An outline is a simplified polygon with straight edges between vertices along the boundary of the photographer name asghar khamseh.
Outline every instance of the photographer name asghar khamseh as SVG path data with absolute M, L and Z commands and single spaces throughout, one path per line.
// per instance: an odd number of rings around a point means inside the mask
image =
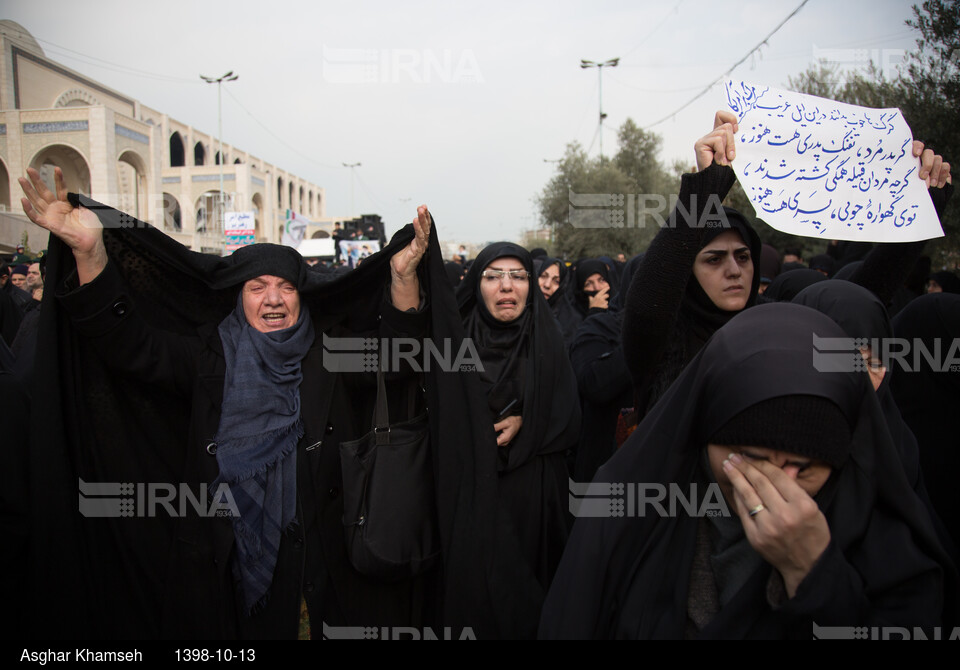
M 87 661 L 96 662 L 139 662 L 143 661 L 142 653 L 138 650 L 126 651 L 99 651 L 88 649 L 76 649 L 72 651 L 56 651 L 52 650 L 38 651 L 31 651 L 25 648 L 21 655 L 20 662 L 37 662 L 42 666 L 49 662 L 83 662 Z

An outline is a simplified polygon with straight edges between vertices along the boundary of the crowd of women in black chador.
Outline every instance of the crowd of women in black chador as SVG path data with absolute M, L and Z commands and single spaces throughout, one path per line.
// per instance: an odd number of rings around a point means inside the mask
M 681 178 L 678 210 L 644 253 L 623 264 L 606 257 L 568 262 L 505 241 L 489 245 L 470 263 L 442 265 L 436 231 L 422 218 L 356 271 L 339 278 L 306 272 L 296 256 L 266 245 L 217 262 L 173 247 L 150 227 L 117 224 L 119 213 L 86 200 L 107 227 L 101 276 L 75 282 L 86 263 L 67 230 L 51 247 L 51 277 L 33 386 L 40 425 L 29 437 L 32 451 L 5 471 L 4 490 L 31 492 L 29 509 L 5 504 L 8 536 L 19 541 L 3 555 L 8 576 L 31 566 L 15 595 L 29 603 L 25 634 L 35 633 L 47 601 L 67 598 L 61 629 L 98 637 L 163 636 L 257 637 L 290 635 L 304 598 L 316 637 L 328 626 L 462 626 L 484 637 L 559 637 L 708 638 L 811 638 L 819 627 L 945 627 L 957 623 L 955 472 L 958 434 L 950 423 L 960 395 L 957 369 L 892 370 L 869 345 L 846 352 L 867 367 L 827 373 L 813 367 L 813 337 L 881 342 L 893 335 L 934 343 L 960 338 L 960 301 L 948 276 L 930 277 L 945 293 L 910 300 L 902 288 L 917 263 L 924 244 L 836 245 L 806 268 L 783 266 L 738 210 L 717 206 L 733 183 L 735 117 L 720 111 L 711 132 L 696 143 L 698 171 Z M 433 337 L 477 352 L 470 366 L 427 371 L 410 385 L 411 370 L 387 379 L 391 423 L 425 410 L 429 417 L 433 513 L 440 544 L 439 562 L 425 572 L 390 580 L 358 573 L 345 539 L 340 444 L 370 430 L 377 383 L 325 369 L 329 336 Z M 75 481 L 147 481 L 156 475 L 197 485 L 233 479 L 242 497 L 240 519 L 96 520 L 77 516 Z M 702 501 L 712 489 L 726 514 L 643 511 L 573 519 L 570 481 L 676 487 Z M 939 213 L 951 192 L 949 168 L 918 144 L 913 147 Z M 289 295 L 259 312 L 248 312 L 242 291 L 264 277 L 297 291 L 296 314 Z M 38 223 L 45 207 L 83 213 L 64 193 L 44 193 L 28 191 Z M 178 358 L 154 341 L 157 329 L 193 338 L 192 353 Z M 116 333 L 141 319 L 151 327 L 148 348 L 134 352 Z M 408 243 L 425 256 L 413 274 L 394 271 Z M 110 371 L 121 360 L 142 375 L 136 382 Z M 412 300 L 409 314 L 391 308 L 387 295 Z M 279 333 L 268 347 L 245 326 Z

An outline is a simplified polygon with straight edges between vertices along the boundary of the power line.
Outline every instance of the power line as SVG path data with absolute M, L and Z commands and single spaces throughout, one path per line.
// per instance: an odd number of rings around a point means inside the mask
M 265 124 L 259 120 L 227 89 L 224 90 L 244 112 L 256 123 L 278 142 L 285 147 L 311 163 L 324 168 L 334 170 L 340 168 L 320 162 L 314 158 L 303 153 L 294 147 L 288 144 L 278 136 Z
M 357 180 L 360 184 L 363 190 L 372 201 L 379 207 L 386 213 L 387 207 L 377 198 L 373 194 L 363 179 L 359 176 L 357 176 Z
M 652 124 L 646 126 L 648 129 L 656 126 L 674 116 L 704 95 L 717 83 L 732 72 L 741 64 L 762 47 L 775 33 L 801 10 L 806 5 L 809 0 L 802 0 L 802 2 L 782 21 L 753 48 L 732 66 L 709 84 L 699 93 L 679 108 Z
M 75 59 L 85 64 L 100 67 L 127 74 L 132 74 L 157 80 L 181 83 L 198 84 L 194 79 L 188 79 L 141 70 L 109 61 L 64 47 L 40 38 L 35 38 L 36 40 L 63 52 L 66 57 Z
M 641 41 L 627 52 L 623 54 L 622 58 L 625 58 L 634 52 L 656 33 L 665 22 L 674 15 L 678 14 L 678 10 L 683 1 L 684 0 L 679 0 L 670 12 L 645 36 L 641 40 Z

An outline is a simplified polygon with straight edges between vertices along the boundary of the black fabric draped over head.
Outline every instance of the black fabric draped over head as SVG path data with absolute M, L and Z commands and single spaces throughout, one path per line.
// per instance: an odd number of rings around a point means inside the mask
M 559 285 L 556 291 L 548 298 L 546 298 L 548 304 L 552 309 L 559 302 L 564 292 L 569 286 L 571 282 L 571 274 L 563 262 L 557 258 L 544 256 L 533 259 L 534 274 L 538 277 L 549 268 L 555 265 L 558 267 Z
M 560 329 L 565 346 L 569 348 L 575 337 L 577 329 L 584 318 L 574 305 L 573 288 L 575 281 L 574 275 L 561 259 L 550 257 L 542 257 L 534 260 L 534 266 L 537 277 L 553 264 L 559 267 L 560 285 L 547 301 Z
M 716 306 L 704 291 L 691 271 L 691 277 L 687 284 L 685 296 L 681 308 L 681 320 L 685 320 L 691 331 L 702 345 L 714 332 L 732 318 L 736 313 L 723 310 Z M 760 263 L 762 254 L 762 244 L 758 235 L 739 211 L 729 207 L 723 209 L 728 226 L 715 226 L 707 229 L 702 239 L 701 250 L 706 249 L 712 241 L 722 234 L 731 230 L 737 231 L 749 249 L 753 266 L 753 275 L 749 298 L 745 307 L 750 307 L 756 303 L 761 277 Z
M 801 268 L 782 273 L 773 281 L 763 295 L 766 300 L 772 302 L 790 302 L 803 290 L 807 287 L 827 279 L 820 271 L 805 268 Z
M 473 339 L 485 371 L 478 374 L 479 384 L 485 393 L 488 427 L 481 435 L 494 437 L 493 424 L 513 414 L 523 417 L 520 430 L 508 445 L 495 449 L 499 457 L 499 505 L 501 538 L 507 543 L 511 538 L 519 544 L 524 559 L 513 568 L 528 572 L 525 595 L 516 590 L 517 611 L 512 615 L 530 626 L 521 635 L 534 637 L 542 601 L 556 569 L 569 531 L 567 506 L 568 474 L 564 453 L 575 445 L 580 426 L 580 411 L 576 383 L 559 331 L 533 274 L 529 277 L 527 306 L 520 316 L 507 324 L 496 320 L 488 312 L 481 294 L 482 271 L 499 258 L 516 257 L 529 272 L 534 266 L 525 248 L 506 242 L 490 245 L 478 255 L 473 270 L 460 286 L 457 297 L 467 336 Z
M 612 299 L 608 310 L 590 316 L 581 324 L 570 350 L 570 359 L 577 377 L 583 413 L 583 423 L 572 470 L 573 481 L 586 482 L 591 480 L 598 467 L 608 459 L 616 449 L 615 433 L 620 410 L 633 405 L 632 381 L 623 356 L 621 338 L 623 307 L 626 291 L 621 291 Z M 623 286 L 628 286 L 642 259 L 642 255 L 636 255 L 625 264 L 622 273 Z
M 920 296 L 906 305 L 893 320 L 894 335 L 910 344 L 909 369 L 895 371 L 890 382 L 891 390 L 905 421 L 916 437 L 920 451 L 920 462 L 930 499 L 944 522 L 956 546 L 960 546 L 960 515 L 956 514 L 957 492 L 957 474 L 960 470 L 960 431 L 957 424 L 957 412 L 960 407 L 960 368 L 957 364 L 960 357 L 960 296 L 944 293 Z M 921 347 L 929 352 L 941 351 L 940 368 L 934 368 L 928 358 L 918 351 Z
M 814 626 L 864 626 L 868 625 L 937 626 L 944 620 L 945 582 L 951 606 L 957 585 L 922 503 L 910 489 L 867 376 L 853 372 L 823 373 L 812 367 L 812 336 L 842 338 L 846 334 L 828 317 L 799 305 L 767 304 L 740 313 L 715 334 L 612 458 L 597 472 L 594 482 L 634 482 L 706 486 L 709 480 L 703 460 L 707 438 L 742 411 L 769 399 L 805 395 L 828 399 L 840 409 L 853 429 L 850 459 L 832 474 L 815 498 L 830 527 L 831 543 L 793 597 L 775 610 L 768 604 L 766 590 L 772 567 L 763 561 L 736 593 L 699 632 L 706 638 L 811 638 Z M 687 633 L 692 564 L 702 520 L 678 506 L 674 515 L 661 515 L 647 506 L 644 514 L 578 519 L 543 610 L 540 635 L 549 638 L 682 638 Z
M 25 579 L 28 602 L 21 607 L 38 637 L 142 639 L 159 636 L 162 597 L 175 526 L 173 518 L 86 518 L 77 511 L 78 478 L 88 482 L 182 482 L 191 399 L 112 372 L 86 344 L 52 290 L 46 291 L 37 340 L 37 362 L 32 386 L 33 414 L 29 447 L 30 573 Z M 73 193 L 70 201 L 93 210 L 104 224 L 104 244 L 142 318 L 149 327 L 192 337 L 219 323 L 237 306 L 237 289 L 246 279 L 264 274 L 296 278 L 301 300 L 320 331 L 335 323 L 349 331 L 364 332 L 377 322 L 390 273 L 390 258 L 413 239 L 413 226 L 400 230 L 388 246 L 348 274 L 305 270 L 295 250 L 259 244 L 224 258 L 192 252 L 148 224 Z M 443 410 L 429 413 L 439 526 L 443 551 L 443 625 L 474 628 L 478 636 L 514 635 L 517 550 L 498 544 L 496 454 L 481 396 L 458 375 L 443 372 L 436 365 L 425 377 L 427 406 Z M 427 253 L 419 267 L 420 282 L 429 297 L 431 337 L 450 341 L 452 351 L 460 351 L 465 335 L 443 265 L 435 226 Z M 50 236 L 47 283 L 59 288 L 76 267 L 71 251 L 58 239 Z M 49 617 L 50 603 L 56 603 L 57 616 Z M 355 417 L 365 429 L 369 418 Z
M 579 426 L 576 385 L 569 367 L 563 342 L 540 290 L 529 254 L 524 248 L 512 243 L 503 242 L 490 245 L 478 254 L 473 272 L 467 275 L 457 292 L 458 304 L 466 332 L 477 348 L 485 369 L 480 375 L 487 396 L 490 418 L 499 421 L 498 415 L 513 401 L 517 401 L 504 416 L 523 415 L 523 428 L 508 448 L 501 451 L 503 469 L 510 470 L 527 462 L 533 457 L 566 449 L 574 438 L 565 433 L 572 422 Z M 480 292 L 483 270 L 496 260 L 505 257 L 517 258 L 530 273 L 526 307 L 518 318 L 510 322 L 497 321 L 488 311 Z
M 456 288 L 462 280 L 464 273 L 464 265 L 453 261 L 449 261 L 444 264 L 444 268 L 452 287 Z
M 618 288 L 618 282 L 615 275 L 601 259 L 589 259 L 578 262 L 575 272 L 575 279 L 573 288 L 574 302 L 580 314 L 585 317 L 589 310 L 589 298 L 598 292 L 584 290 L 584 283 L 594 274 L 600 274 L 610 286 L 607 298 L 611 299 L 616 295 Z
M 893 330 L 885 308 L 879 299 L 867 289 L 851 282 L 839 280 L 828 280 L 813 285 L 803 290 L 792 302 L 810 307 L 828 316 L 838 324 L 850 338 L 863 340 L 873 349 L 872 358 L 881 360 L 885 344 L 893 335 Z M 949 539 L 939 515 L 935 512 L 926 488 L 920 462 L 920 454 L 917 439 L 904 421 L 891 392 L 891 381 L 898 373 L 888 366 L 885 376 L 876 393 L 894 444 L 902 462 L 908 482 L 930 511 L 932 520 L 944 547 L 955 557 L 956 551 L 953 540 Z
M 638 383 L 638 408 L 648 409 L 659 399 L 684 367 L 715 332 L 738 313 L 718 308 L 707 295 L 694 275 L 691 267 L 675 325 L 675 334 L 668 342 L 657 368 L 649 372 L 646 378 Z M 736 231 L 750 250 L 753 274 L 750 292 L 745 308 L 751 307 L 757 303 L 761 276 L 760 263 L 762 243 L 758 235 L 741 213 L 732 208 L 723 207 L 723 220 L 710 221 L 703 234 L 700 250 L 704 249 L 720 235 L 731 230 Z
M 943 293 L 960 294 L 960 278 L 954 273 L 946 271 L 940 271 L 929 274 L 929 279 L 938 283 L 941 287 Z
M 773 246 L 763 243 L 762 248 L 760 265 L 761 277 L 761 282 L 770 283 L 780 274 L 781 268 L 781 262 L 779 253 Z

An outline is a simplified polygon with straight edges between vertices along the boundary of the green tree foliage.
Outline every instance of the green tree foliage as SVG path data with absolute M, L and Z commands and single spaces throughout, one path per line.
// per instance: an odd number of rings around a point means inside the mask
M 662 166 L 658 158 L 661 142 L 660 136 L 642 129 L 628 118 L 618 131 L 618 151 L 612 159 L 589 158 L 579 143 L 570 143 L 554 174 L 537 199 L 541 222 L 552 230 L 556 251 L 570 259 L 624 253 L 629 256 L 645 249 L 659 228 L 657 215 L 666 220 L 671 202 L 669 194 L 676 191 L 677 180 Z M 621 204 L 597 208 L 597 216 L 606 217 L 614 213 L 611 225 L 603 227 L 579 227 L 572 225 L 570 217 L 571 201 L 577 194 L 606 194 L 623 199 Z M 627 204 L 637 202 L 638 196 L 645 196 L 644 204 L 650 211 L 644 216 L 635 216 L 636 208 Z M 617 219 L 616 212 L 624 212 L 623 222 Z M 631 220 L 628 211 L 635 214 Z
M 960 107 L 960 0 L 929 0 L 913 7 L 914 18 L 906 23 L 920 32 L 915 50 L 909 52 L 896 77 L 887 80 L 874 65 L 863 71 L 844 73 L 824 62 L 818 63 L 799 75 L 788 79 L 788 89 L 868 107 L 899 107 L 911 128 L 915 138 L 924 142 L 953 166 L 954 179 L 960 178 L 960 126 L 958 114 Z M 929 242 L 926 248 L 933 260 L 933 268 L 960 268 L 960 204 L 955 197 L 944 211 L 941 221 L 946 237 Z

